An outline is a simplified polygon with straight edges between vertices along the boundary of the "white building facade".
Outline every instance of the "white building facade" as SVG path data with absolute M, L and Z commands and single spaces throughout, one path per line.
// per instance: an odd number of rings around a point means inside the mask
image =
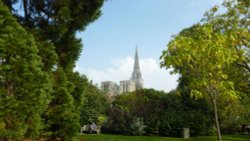
M 119 90 L 118 90 L 120 94 L 124 93 L 131 92 L 138 90 L 143 89 L 143 81 L 142 76 L 140 70 L 139 58 L 137 48 L 136 49 L 134 60 L 134 66 L 131 79 L 129 80 L 124 80 L 120 81 Z M 108 81 L 104 81 L 106 82 L 102 82 L 101 85 L 102 90 L 106 91 L 107 90 L 110 92 L 108 93 L 117 94 L 111 90 L 117 90 L 113 87 L 119 86 L 114 83 L 115 82 Z M 114 94 L 113 96 L 115 96 Z

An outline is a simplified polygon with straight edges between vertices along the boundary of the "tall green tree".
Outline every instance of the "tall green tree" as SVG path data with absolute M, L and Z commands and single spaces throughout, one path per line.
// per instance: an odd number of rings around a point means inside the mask
M 228 76 L 223 69 L 233 64 L 239 57 L 236 51 L 233 47 L 228 40 L 227 35 L 220 33 L 214 31 L 211 24 L 205 24 L 195 28 L 196 36 L 190 37 L 180 36 L 176 36 L 168 45 L 168 50 L 164 51 L 162 57 L 163 61 L 161 62 L 162 67 L 170 68 L 173 67 L 175 72 L 185 76 L 189 76 L 190 84 L 193 96 L 198 97 L 204 97 L 210 100 L 212 103 L 214 111 L 214 116 L 216 124 L 218 140 L 221 141 L 221 135 L 219 123 L 218 112 L 218 99 L 224 99 L 237 100 L 238 98 L 237 94 L 235 93 L 234 86 L 232 81 L 228 80 Z
M 41 115 L 47 107 L 50 101 L 51 83 L 49 76 L 46 72 L 42 71 L 43 65 L 41 58 L 38 54 L 39 52 L 38 48 L 36 45 L 34 37 L 30 34 L 28 34 L 25 30 L 17 21 L 11 14 L 7 7 L 3 6 L 2 2 L 0 1 L 0 73 L 0 140 L 19 140 L 24 137 L 30 138 L 34 138 L 38 137 L 43 126 L 41 118 Z
M 8 1 L 4 2 L 7 4 L 12 3 L 11 5 L 13 14 L 17 16 L 20 22 L 24 27 L 30 31 L 34 32 L 38 32 L 40 34 L 36 34 L 40 39 L 44 40 L 48 40 L 54 44 L 55 48 L 58 58 L 58 64 L 65 70 L 71 70 L 74 68 L 75 62 L 78 58 L 81 52 L 82 48 L 81 40 L 76 37 L 76 32 L 85 30 L 86 26 L 95 20 L 102 14 L 100 9 L 104 2 L 104 0 L 87 0 L 83 1 L 75 0 L 29 0 L 19 0 L 20 6 L 18 6 L 23 8 L 23 12 L 20 12 L 21 9 L 14 9 L 13 6 L 18 0 L 14 0 L 10 2 Z M 25 14 L 19 14 L 24 13 Z
M 82 75 L 78 72 L 74 72 L 69 74 L 68 73 L 68 77 L 70 81 L 73 86 L 73 91 L 71 93 L 72 97 L 73 95 L 74 103 L 75 111 L 79 114 L 83 104 L 84 104 L 84 98 L 87 92 L 88 93 L 89 91 L 88 86 L 89 88 L 89 83 L 87 77 L 84 75 Z
M 242 97 L 240 101 L 240 109 L 246 109 L 244 110 L 236 110 L 241 111 L 239 117 L 242 125 L 250 122 L 246 119 L 249 119 L 249 112 L 247 112 L 249 108 L 248 102 L 250 95 L 250 64 L 250 36 L 249 32 L 250 20 L 250 2 L 243 0 L 226 0 L 221 6 L 226 10 L 225 13 L 219 13 L 217 7 L 214 8 L 208 12 L 207 12 L 206 16 L 203 20 L 204 23 L 212 23 L 214 31 L 222 33 L 227 34 L 229 40 L 228 40 L 236 51 L 239 57 L 237 61 L 229 67 L 227 69 L 228 79 L 234 82 L 235 89 L 240 95 Z
M 182 76 L 179 78 L 179 82 L 176 92 L 177 90 L 177 95 L 181 96 L 180 97 L 180 101 L 182 109 L 182 118 L 186 120 L 183 120 L 183 127 L 187 127 L 190 128 L 190 132 L 191 136 L 196 135 L 212 135 L 216 132 L 214 132 L 213 123 L 213 111 L 209 103 L 210 102 L 207 102 L 205 98 L 195 99 L 196 98 L 190 96 L 191 94 L 191 90 L 190 83 L 188 77 L 189 76 Z
M 47 125 L 47 129 L 46 131 L 51 134 L 50 139 L 51 141 L 58 140 L 72 140 L 72 139 L 76 134 L 80 127 L 79 124 L 79 117 L 75 111 L 74 110 L 75 108 L 74 103 L 74 99 L 70 93 L 71 93 L 73 89 L 73 85 L 68 81 L 67 80 L 66 74 L 63 72 L 61 68 L 58 68 L 54 73 L 54 80 L 52 97 L 52 101 L 49 105 L 49 107 L 45 114 L 46 118 L 45 117 L 46 121 L 45 124 Z
M 76 0 L 3 0 L 3 2 L 18 19 L 19 23 L 30 33 L 34 35 L 36 41 L 39 48 L 39 54 L 44 64 L 42 69 L 51 74 L 49 78 L 54 79 L 52 97 L 53 98 L 48 110 L 50 112 L 44 114 L 45 121 L 50 121 L 46 132 L 54 132 L 52 138 L 58 137 L 68 139 L 73 136 L 72 132 L 76 132 L 75 128 L 79 125 L 80 114 L 79 109 L 82 103 L 82 97 L 85 90 L 82 88 L 84 79 L 73 71 L 75 63 L 80 55 L 82 48 L 81 39 L 76 37 L 76 32 L 83 31 L 89 24 L 97 19 L 101 14 L 101 7 L 105 0 L 86 0 L 82 1 Z M 65 116 L 69 119 L 65 120 L 61 114 L 55 114 L 58 112 L 54 107 L 59 107 L 60 111 L 69 110 L 72 116 Z M 65 84 L 60 84 L 57 79 L 58 72 L 62 78 L 65 82 Z M 57 127 L 65 127 L 73 130 L 62 130 Z M 62 101 L 65 100 L 65 104 L 57 101 Z M 12 6 L 15 4 L 20 4 L 20 6 Z M 65 92 L 60 92 L 63 88 Z M 57 71 L 60 67 L 60 72 Z M 60 97 L 62 93 L 64 96 Z
M 103 118 L 107 117 L 107 111 L 111 103 L 110 102 L 108 99 L 107 95 L 105 95 L 105 93 L 92 84 L 88 83 L 86 90 L 84 94 L 84 103 L 81 108 L 80 106 L 81 118 L 81 125 L 84 125 L 93 123 L 93 122 L 100 125 L 103 122 L 101 118 Z
M 227 34 L 228 38 L 228 42 L 230 42 L 231 46 L 237 51 L 237 55 L 240 57 L 238 59 L 232 66 L 228 67 L 229 80 L 230 79 L 235 82 L 235 88 L 239 91 L 243 92 L 244 93 L 250 93 L 249 88 L 250 90 L 250 65 L 249 67 L 250 61 L 250 37 L 249 33 L 250 19 L 250 5 L 249 1 L 241 0 L 227 0 L 222 4 L 221 8 L 222 6 L 226 11 L 222 14 L 218 12 L 219 7 L 216 6 L 206 13 L 205 16 L 202 21 L 204 23 L 209 23 L 214 27 L 212 27 L 215 32 L 218 32 L 223 34 Z
M 209 97 L 212 101 L 214 106 L 220 102 L 219 109 L 227 107 L 228 114 L 225 111 L 220 113 L 220 115 L 231 114 L 227 117 L 232 117 L 232 108 L 239 105 L 239 104 L 245 108 L 242 109 L 248 109 L 245 98 L 239 101 L 235 99 L 240 96 L 243 97 L 249 96 L 250 81 L 249 68 L 249 42 L 250 37 L 249 34 L 249 16 L 250 5 L 249 1 L 239 0 L 225 0 L 222 5 L 224 9 L 225 13 L 218 12 L 219 7 L 215 6 L 209 11 L 205 15 L 201 22 L 201 25 L 196 25 L 183 31 L 170 42 L 168 50 L 164 51 L 162 57 L 163 61 L 161 65 L 170 67 L 171 65 L 176 68 L 175 72 L 180 72 L 183 77 L 196 81 L 201 81 L 201 83 L 197 85 L 191 81 L 190 81 L 192 89 L 196 89 L 203 85 L 203 90 L 207 89 L 207 93 L 209 88 L 205 88 L 205 85 L 217 85 L 217 87 L 210 87 L 210 93 L 216 93 Z M 203 83 L 202 79 L 205 71 L 207 80 L 210 79 L 208 76 L 218 79 L 212 81 Z M 223 100 L 223 92 L 230 87 L 233 91 L 226 96 L 227 100 Z M 194 68 L 197 68 L 196 75 L 192 72 Z M 215 65 L 211 68 L 209 63 L 207 63 L 209 61 Z M 250 115 L 242 111 L 244 113 L 241 117 Z M 175 56 L 176 60 L 167 61 L 170 57 L 172 60 Z M 196 96 L 202 94 L 196 91 Z M 202 43 L 201 41 L 207 41 L 206 43 Z M 205 49 L 207 55 L 203 53 Z M 212 47 L 216 47 L 216 50 Z M 186 59 L 182 58 L 186 56 Z M 205 58 L 209 58 L 209 60 L 205 59 Z M 201 73 L 202 77 L 199 77 Z M 196 77 L 196 80 L 192 79 Z M 203 64 L 207 66 L 202 66 Z M 214 98 L 218 101 L 212 99 Z

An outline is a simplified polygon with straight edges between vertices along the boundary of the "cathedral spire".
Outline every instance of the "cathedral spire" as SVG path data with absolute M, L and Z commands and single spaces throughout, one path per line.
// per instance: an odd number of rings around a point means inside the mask
M 130 79 L 136 80 L 137 79 L 141 79 L 141 75 L 139 61 L 138 52 L 137 45 L 136 48 L 134 60 L 134 67 L 132 75 L 132 78 Z
M 135 82 L 135 89 L 138 90 L 143 88 L 143 80 L 141 75 L 139 62 L 138 51 L 137 47 L 136 46 L 134 61 L 134 67 L 132 75 L 131 81 Z

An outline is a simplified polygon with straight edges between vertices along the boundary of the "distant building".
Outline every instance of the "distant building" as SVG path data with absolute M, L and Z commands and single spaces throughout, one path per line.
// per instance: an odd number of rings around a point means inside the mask
M 134 60 L 134 66 L 132 76 L 130 80 L 128 80 L 120 81 L 120 93 L 123 93 L 135 91 L 143 88 L 143 81 L 140 70 L 139 60 L 137 48 L 136 49 Z
M 120 81 L 120 85 L 119 86 L 113 82 L 109 81 L 102 82 L 101 85 L 102 90 L 107 91 L 107 93 L 113 96 L 118 95 L 116 94 L 121 93 L 132 92 L 141 89 L 143 89 L 143 81 L 140 70 L 139 58 L 137 48 L 136 49 L 134 60 L 134 66 L 131 79 L 129 80 L 124 80 Z
M 120 93 L 132 92 L 136 90 L 136 83 L 134 81 L 128 80 L 123 80 L 125 81 L 120 81 Z
M 119 94 L 119 86 L 115 83 L 111 81 L 104 81 L 106 82 L 101 82 L 101 89 L 106 92 L 109 97 L 111 97 L 115 96 Z
M 134 81 L 135 83 L 136 90 L 142 89 L 143 87 L 143 81 L 140 70 L 139 59 L 138 55 L 137 48 L 136 49 L 134 64 L 134 67 L 131 79 L 131 81 Z

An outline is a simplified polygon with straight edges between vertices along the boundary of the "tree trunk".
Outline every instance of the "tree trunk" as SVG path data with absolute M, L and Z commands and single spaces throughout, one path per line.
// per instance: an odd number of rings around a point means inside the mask
M 13 96 L 13 86 L 12 82 L 11 82 L 7 80 L 6 84 L 7 90 L 7 96 Z
M 28 7 L 28 1 L 27 0 L 23 0 L 23 6 L 24 12 L 25 22 L 28 22 L 29 18 Z
M 212 99 L 213 103 L 214 111 L 215 120 L 216 122 L 217 136 L 218 141 L 222 141 L 221 137 L 221 133 L 220 128 L 218 116 L 217 105 L 217 103 L 215 99 Z

